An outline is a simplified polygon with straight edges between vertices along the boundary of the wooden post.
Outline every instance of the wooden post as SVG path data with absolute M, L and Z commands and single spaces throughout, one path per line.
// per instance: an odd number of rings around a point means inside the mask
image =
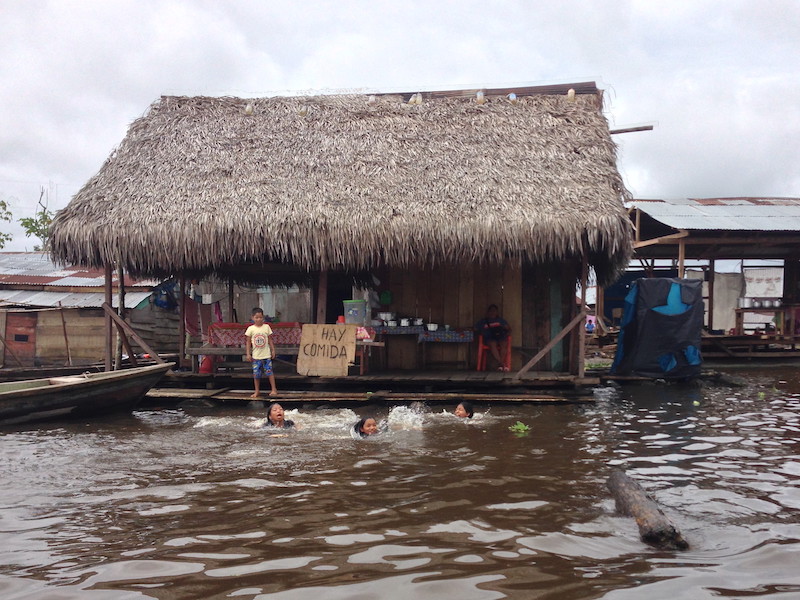
M 605 325 L 604 314 L 605 310 L 604 303 L 604 297 L 605 289 L 597 286 L 596 292 L 595 319 L 596 324 L 600 329 L 599 334 L 605 333 Z
M 153 360 L 160 364 L 166 364 L 166 361 L 159 356 L 133 329 L 124 319 L 117 315 L 112 307 L 105 302 L 101 307 L 109 318 L 118 327 L 134 340 L 145 352 L 150 354 Z
M 678 246 L 678 278 L 684 278 L 685 262 L 685 243 L 681 240 Z
M 63 335 L 65 343 L 66 350 L 68 362 L 68 367 L 73 365 L 67 332 L 64 311 L 60 301 L 57 304 L 59 308 L 59 311 L 61 319 Z
M 326 323 L 326 309 L 328 285 L 328 270 L 323 270 L 319 272 L 317 291 L 317 305 L 316 324 L 322 324 Z
M 232 278 L 229 278 L 228 285 L 228 300 L 229 322 L 237 322 L 237 315 L 235 314 L 234 301 L 234 282 Z
M 118 265 L 117 268 L 118 290 L 118 303 L 117 314 L 124 319 L 124 302 L 125 288 L 123 268 Z M 122 369 L 122 356 L 124 332 L 117 329 L 117 333 L 115 349 L 114 368 L 118 370 Z
M 708 302 L 708 329 L 710 332 L 713 328 L 714 304 L 714 294 L 715 272 L 715 260 L 710 258 L 709 264 L 708 291 L 709 289 Z
M 576 329 L 578 337 L 577 377 L 583 378 L 585 373 L 586 328 L 584 319 Z M 584 233 L 583 240 L 583 247 L 581 269 L 581 311 L 586 312 L 586 287 L 588 283 L 588 241 Z
M 180 293 L 179 302 L 179 313 L 180 317 L 179 324 L 179 358 L 178 363 L 179 367 L 183 367 L 186 353 L 186 327 L 185 320 L 186 316 L 185 291 L 186 279 L 184 274 L 181 274 L 179 278 Z
M 112 371 L 112 357 L 113 337 L 112 322 L 110 317 L 106 312 L 105 321 L 105 333 L 106 337 L 105 344 L 105 371 Z M 112 266 L 109 262 L 104 265 L 105 275 L 105 302 L 108 306 L 112 306 Z

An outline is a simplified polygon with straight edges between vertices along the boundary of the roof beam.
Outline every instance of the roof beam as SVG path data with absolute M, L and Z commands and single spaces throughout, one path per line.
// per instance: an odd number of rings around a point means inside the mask
M 689 235 L 689 232 L 685 230 L 681 230 L 680 232 L 646 240 L 633 243 L 634 249 L 636 249 L 657 244 L 670 244 L 678 240 L 685 238 Z

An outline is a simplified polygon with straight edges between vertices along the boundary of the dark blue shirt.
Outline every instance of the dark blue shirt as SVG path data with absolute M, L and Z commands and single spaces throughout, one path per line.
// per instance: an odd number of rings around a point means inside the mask
M 501 341 L 507 338 L 509 326 L 507 321 L 500 317 L 492 319 L 484 318 L 477 323 L 475 328 L 485 341 Z

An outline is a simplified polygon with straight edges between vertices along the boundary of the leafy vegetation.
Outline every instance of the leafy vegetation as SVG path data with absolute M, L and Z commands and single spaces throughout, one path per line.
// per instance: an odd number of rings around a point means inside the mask
M 34 246 L 34 251 L 40 251 L 45 249 L 49 238 L 49 229 L 53 219 L 53 213 L 49 210 L 44 188 L 41 188 L 40 195 L 38 202 L 38 209 L 33 217 L 27 217 L 18 220 L 26 232 L 26 237 L 36 236 L 41 243 Z
M 12 222 L 12 215 L 8 207 L 8 202 L 4 199 L 0 199 L 0 221 Z M 2 249 L 5 245 L 8 242 L 12 239 L 12 235 L 4 232 L 0 232 L 0 249 Z

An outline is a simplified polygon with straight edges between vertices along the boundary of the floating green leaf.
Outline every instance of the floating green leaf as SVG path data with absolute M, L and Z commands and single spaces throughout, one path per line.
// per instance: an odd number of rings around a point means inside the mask
M 519 421 L 518 421 L 513 425 L 507 428 L 516 435 L 521 437 L 529 434 L 530 430 L 529 426 Z

